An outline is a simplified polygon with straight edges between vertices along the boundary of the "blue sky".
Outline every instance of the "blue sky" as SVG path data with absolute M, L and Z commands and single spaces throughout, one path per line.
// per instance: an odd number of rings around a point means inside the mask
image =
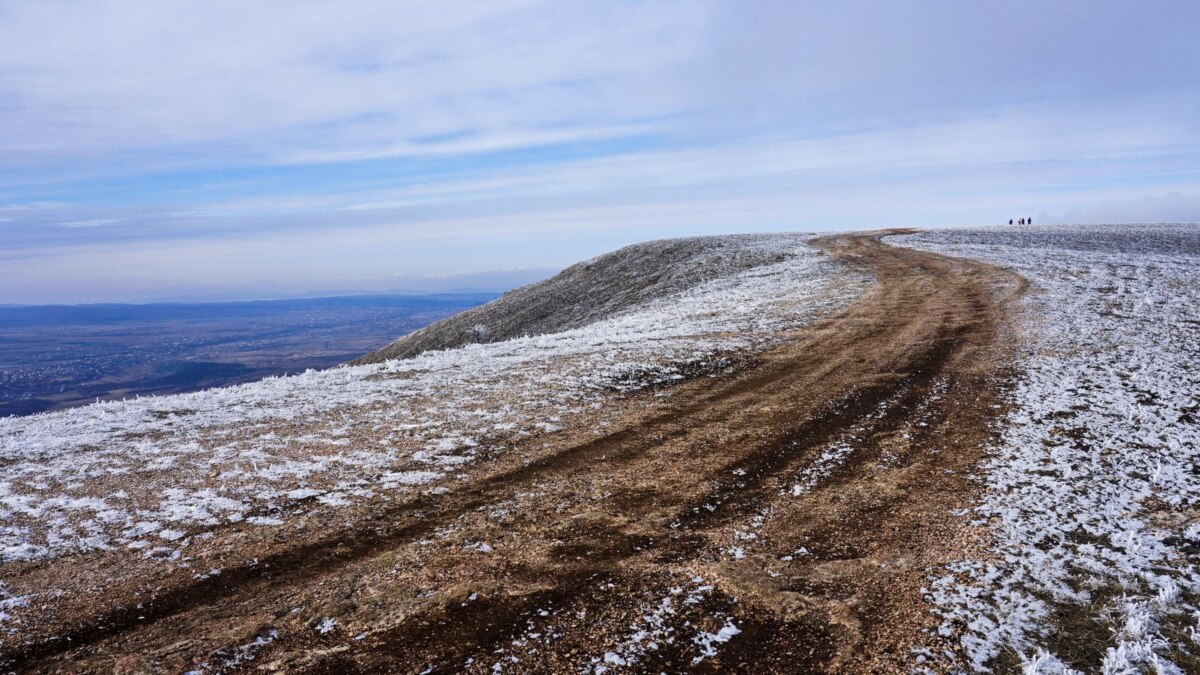
M 1200 221 L 1200 87 L 1200 3 L 1087 1 L 899 2 L 460 0 L 453 2 L 0 2 L 0 303 L 85 302 L 280 296 L 357 290 L 428 289 L 508 285 L 624 244 L 657 237 L 730 232 L 985 224 L 1029 214 L 1042 222 Z

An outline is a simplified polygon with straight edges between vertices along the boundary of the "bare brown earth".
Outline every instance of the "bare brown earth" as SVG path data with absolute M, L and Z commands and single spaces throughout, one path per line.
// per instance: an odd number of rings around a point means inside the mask
M 980 487 L 967 478 L 993 431 L 1011 347 L 1007 307 L 1026 287 L 1018 276 L 990 265 L 889 246 L 876 234 L 828 237 L 817 243 L 832 254 L 873 273 L 879 282 L 848 311 L 791 335 L 786 344 L 744 361 L 734 372 L 623 398 L 621 417 L 601 435 L 589 426 L 537 438 L 470 471 L 447 492 L 341 511 L 303 527 L 216 538 L 214 556 L 228 563 L 218 576 L 179 575 L 106 585 L 102 562 L 62 560 L 58 574 L 74 578 L 76 590 L 25 640 L 2 656 L 16 670 L 122 672 L 278 670 L 292 672 L 488 672 L 499 661 L 507 672 L 578 672 L 627 642 L 636 625 L 667 597 L 675 611 L 664 614 L 654 648 L 641 647 L 634 671 L 907 672 L 909 652 L 936 622 L 920 594 L 930 567 L 961 557 L 978 546 L 979 534 L 951 510 L 968 507 Z M 792 494 L 805 469 L 835 445 L 852 449 L 803 495 Z M 728 619 L 741 631 L 706 659 L 693 635 L 717 632 Z M 277 639 L 248 651 L 237 650 L 273 632 Z M 314 629 L 327 616 L 337 621 L 326 634 Z

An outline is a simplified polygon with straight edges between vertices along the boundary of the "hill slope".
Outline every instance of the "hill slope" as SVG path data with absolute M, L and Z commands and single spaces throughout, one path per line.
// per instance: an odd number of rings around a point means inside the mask
M 375 363 L 394 358 L 409 358 L 426 351 L 450 349 L 473 343 L 493 343 L 524 336 L 543 335 L 581 327 L 660 298 L 695 287 L 704 282 L 732 276 L 750 268 L 781 262 L 788 254 L 769 243 L 779 241 L 779 235 L 744 235 L 660 240 L 632 245 L 568 267 L 552 278 L 510 291 L 492 302 L 438 322 L 399 339 L 381 349 L 354 360 L 353 364 Z
M 885 240 L 885 233 L 719 239 L 745 259 L 774 260 L 633 302 L 567 309 L 570 320 L 604 317 L 566 330 L 185 395 L 102 404 L 0 423 L 0 665 L 31 672 L 867 672 L 1200 673 L 1200 423 L 1200 283 L 1200 231 L 1184 226 L 946 230 Z M 589 296 L 582 285 L 574 295 L 537 292 L 543 306 Z

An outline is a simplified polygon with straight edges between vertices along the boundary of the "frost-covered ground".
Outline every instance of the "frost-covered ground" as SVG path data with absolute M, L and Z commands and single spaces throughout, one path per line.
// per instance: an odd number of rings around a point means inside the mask
M 6 563 L 44 560 L 96 550 L 126 550 L 164 561 L 178 560 L 190 542 L 229 522 L 272 528 L 310 509 L 342 507 L 379 494 L 442 490 L 441 483 L 522 439 L 555 432 L 586 414 L 602 423 L 606 404 L 625 391 L 682 380 L 685 372 L 719 372 L 731 351 L 766 347 L 786 332 L 847 305 L 869 281 L 805 245 L 803 234 L 731 237 L 746 249 L 787 255 L 783 261 L 719 278 L 577 330 L 426 354 L 413 359 L 315 372 L 191 394 L 107 403 L 30 417 L 0 419 L 0 558 Z M 8 597 L 0 583 L 0 623 L 24 601 Z
M 946 644 L 961 646 L 962 658 L 940 648 L 917 655 L 918 661 L 941 670 L 957 668 L 981 671 L 1006 663 L 1030 673 L 1183 673 L 1200 669 L 1200 329 L 1200 227 L 1187 225 L 1046 227 L 943 231 L 893 238 L 889 242 L 1012 266 L 1035 285 L 1023 303 L 1025 344 L 1012 397 L 1014 410 L 1001 420 L 1002 438 L 979 473 L 986 495 L 973 515 L 992 534 L 994 557 L 964 561 L 936 573 L 927 594 L 944 621 L 940 633 Z

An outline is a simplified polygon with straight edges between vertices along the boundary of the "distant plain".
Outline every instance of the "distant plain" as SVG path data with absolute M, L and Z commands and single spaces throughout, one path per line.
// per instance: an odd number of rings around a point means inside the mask
M 31 414 L 105 400 L 156 394 L 170 394 L 251 381 L 268 376 L 331 367 L 381 347 L 398 336 L 495 298 L 495 293 L 423 295 L 376 295 L 220 303 L 0 307 L 0 416 Z

